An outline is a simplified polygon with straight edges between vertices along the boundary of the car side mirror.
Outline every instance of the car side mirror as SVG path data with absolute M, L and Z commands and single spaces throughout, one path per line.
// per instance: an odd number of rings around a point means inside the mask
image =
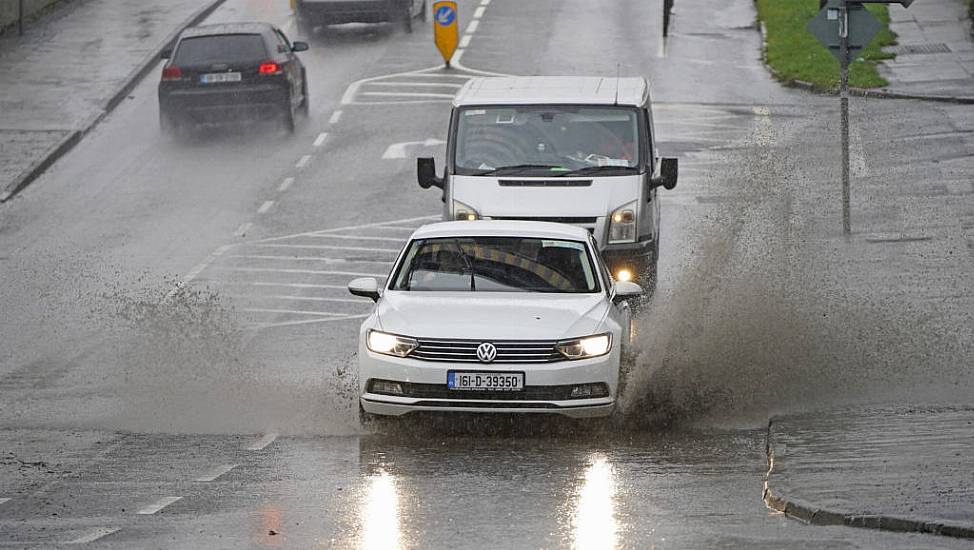
M 308 43 L 301 41 L 292 42 L 291 52 L 300 52 L 305 51 L 309 49 Z
M 173 51 L 171 48 L 166 48 L 161 51 L 160 56 L 161 59 L 170 59 L 172 55 Z
M 375 302 L 377 302 L 380 296 L 378 289 L 378 283 L 376 279 L 372 277 L 361 278 L 355 279 L 348 283 L 348 290 L 352 295 L 370 298 Z
M 661 158 L 660 175 L 652 180 L 652 187 L 655 188 L 661 186 L 668 190 L 672 190 L 676 187 L 678 178 L 678 159 L 674 158 Z
M 613 299 L 616 302 L 631 298 L 640 296 L 644 294 L 644 290 L 638 284 L 628 281 L 619 281 L 615 283 L 615 293 Z
M 435 159 L 433 157 L 417 158 L 417 174 L 419 186 L 424 189 L 427 189 L 434 186 L 443 189 L 444 185 L 444 180 L 436 175 Z

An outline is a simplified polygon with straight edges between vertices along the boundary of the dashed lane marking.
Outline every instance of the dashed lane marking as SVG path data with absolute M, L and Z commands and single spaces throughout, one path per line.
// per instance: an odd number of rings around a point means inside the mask
M 312 155 L 303 155 L 295 165 L 297 169 L 302 169 L 308 165 L 312 159 Z
M 274 205 L 274 201 L 266 201 L 258 208 L 257 213 L 260 214 L 264 214 L 268 212 Z
M 314 141 L 313 144 L 314 147 L 321 147 L 325 142 L 328 136 L 328 134 L 324 132 L 321 132 Z
M 338 123 L 344 113 L 340 110 L 335 110 L 332 114 L 329 120 L 329 124 L 334 124 Z
M 198 482 L 212 482 L 237 467 L 237 464 L 228 464 L 226 465 L 221 465 L 216 467 L 207 473 L 195 479 Z
M 467 34 L 469 35 L 464 35 L 461 39 L 459 43 L 459 47 L 462 48 L 467 48 L 471 42 L 472 36 L 472 35 Z
M 120 528 L 98 528 L 69 541 L 65 544 L 88 544 L 120 531 Z
M 278 192 L 283 192 L 287 191 L 294 182 L 296 178 L 292 177 L 286 177 L 281 183 L 278 188 Z
M 273 433 L 268 433 L 263 435 L 255 441 L 246 447 L 246 450 L 255 451 L 264 449 L 274 442 L 277 438 L 279 434 Z
M 241 224 L 235 232 L 235 236 L 241 237 L 245 236 L 253 224 L 249 222 Z
M 152 515 L 160 511 L 183 498 L 180 496 L 178 497 L 165 497 L 149 505 L 142 508 L 136 512 L 139 515 Z
M 491 2 L 491 0 L 482 0 L 481 3 L 482 6 L 489 6 Z
M 214 269 L 222 271 L 262 273 L 278 273 L 301 274 L 313 275 L 336 276 L 365 277 L 375 277 L 379 278 L 387 276 L 383 274 L 364 272 L 357 272 L 322 270 L 293 269 L 283 268 L 263 268 L 241 267 L 214 267 Z
M 474 12 L 473 17 L 475 19 L 479 19 L 483 16 L 486 9 L 486 7 L 482 5 L 482 6 L 477 7 Z
M 188 273 L 183 278 L 166 296 L 169 300 L 177 294 L 187 285 L 191 282 L 220 256 L 235 246 L 232 244 L 222 246 L 212 253 L 202 262 L 195 267 Z
M 476 20 L 471 21 L 467 28 L 466 33 L 467 34 L 474 34 L 476 31 L 479 25 L 479 20 L 474 19 Z

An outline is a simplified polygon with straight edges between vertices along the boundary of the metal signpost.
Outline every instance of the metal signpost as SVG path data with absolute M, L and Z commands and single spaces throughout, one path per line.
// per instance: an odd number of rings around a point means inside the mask
M 816 38 L 837 58 L 840 64 L 840 108 L 842 167 L 842 204 L 843 232 L 848 236 L 851 232 L 850 197 L 850 175 L 848 94 L 848 76 L 850 64 L 882 28 L 882 24 L 863 7 L 867 3 L 900 4 L 907 8 L 914 0 L 827 0 L 824 7 L 806 28 Z
M 450 61 L 457 48 L 459 39 L 457 3 L 454 1 L 437 1 L 433 3 L 433 14 L 434 36 L 435 45 L 440 52 L 445 62 L 446 67 L 450 68 Z

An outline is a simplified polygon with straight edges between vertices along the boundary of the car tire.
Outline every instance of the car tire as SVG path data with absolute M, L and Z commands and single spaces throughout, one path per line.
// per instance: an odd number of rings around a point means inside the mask
M 304 70 L 302 70 L 302 101 L 300 105 L 300 110 L 302 115 L 307 119 L 310 115 L 310 99 L 308 93 L 308 86 L 306 74 Z
M 285 100 L 282 105 L 282 114 L 281 123 L 285 131 L 289 134 L 293 134 L 295 131 L 295 118 L 290 93 L 288 93 Z

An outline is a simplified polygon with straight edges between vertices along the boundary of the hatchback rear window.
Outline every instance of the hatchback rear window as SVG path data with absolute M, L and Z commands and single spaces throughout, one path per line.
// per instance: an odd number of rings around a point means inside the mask
M 258 34 L 231 34 L 229 35 L 218 35 L 187 38 L 181 41 L 174 56 L 174 64 L 181 66 L 188 66 L 223 63 L 260 62 L 268 57 L 263 37 Z

